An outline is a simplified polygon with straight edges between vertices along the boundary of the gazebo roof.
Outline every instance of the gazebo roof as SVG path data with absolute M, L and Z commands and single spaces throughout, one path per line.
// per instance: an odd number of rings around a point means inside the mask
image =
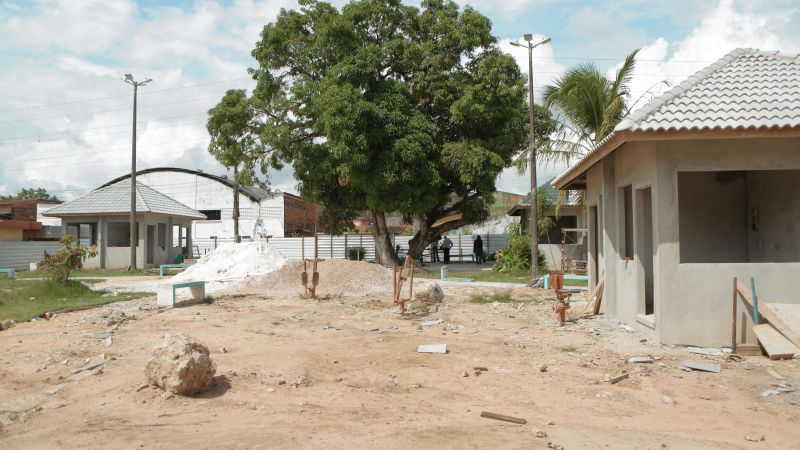
M 61 217 L 95 215 L 121 215 L 130 213 L 130 200 L 131 184 L 129 179 L 96 190 L 76 199 L 54 207 L 46 211 L 43 215 L 53 217 Z M 195 219 L 206 219 L 205 215 L 179 202 L 144 184 L 136 182 L 136 212 Z

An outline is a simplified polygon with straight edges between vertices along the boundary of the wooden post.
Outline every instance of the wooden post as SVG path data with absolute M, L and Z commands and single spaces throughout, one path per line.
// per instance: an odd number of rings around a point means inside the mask
M 736 354 L 736 346 L 737 342 L 736 335 L 737 311 L 737 279 L 735 276 L 733 279 L 733 301 L 732 308 L 733 312 L 732 317 L 732 339 L 731 344 L 732 352 Z
M 348 236 L 346 232 L 344 235 L 344 259 L 348 259 Z
M 393 302 L 395 302 L 397 297 L 397 269 L 397 265 L 394 265 L 393 270 L 392 276 L 393 286 Z
M 413 291 L 414 271 L 414 267 L 415 265 L 413 259 L 411 262 L 410 274 L 409 287 L 409 300 L 413 300 Z
M 751 280 L 751 288 L 753 304 L 753 316 L 754 324 L 757 325 L 761 322 L 759 320 L 758 299 L 756 293 L 754 278 L 751 277 L 750 282 Z

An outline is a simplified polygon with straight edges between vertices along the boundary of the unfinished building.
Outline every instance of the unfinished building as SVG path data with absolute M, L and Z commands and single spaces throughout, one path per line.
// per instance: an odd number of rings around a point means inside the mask
M 589 271 L 591 287 L 605 279 L 605 313 L 664 343 L 718 346 L 731 344 L 733 278 L 754 279 L 762 298 L 785 303 L 800 303 L 794 281 L 800 274 L 800 161 L 800 57 L 793 55 L 739 48 L 625 118 L 610 136 L 555 181 L 557 189 L 585 189 L 589 229 Z M 749 334 L 748 316 L 741 316 L 742 334 Z

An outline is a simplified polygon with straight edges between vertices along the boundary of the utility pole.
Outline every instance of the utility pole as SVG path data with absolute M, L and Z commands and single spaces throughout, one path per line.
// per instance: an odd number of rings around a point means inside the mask
M 132 138 L 131 171 L 131 189 L 130 193 L 131 197 L 130 216 L 130 260 L 129 271 L 136 270 L 136 249 L 138 242 L 136 239 L 136 151 L 137 129 L 137 99 L 138 87 L 147 84 L 153 80 L 148 78 L 140 82 L 135 81 L 131 73 L 126 73 L 124 81 L 134 87 L 133 103 Z
M 533 35 L 528 33 L 524 35 L 525 45 L 517 42 L 511 42 L 513 46 L 526 47 L 528 50 L 528 78 L 530 113 L 530 146 L 528 159 L 530 174 L 531 203 L 530 208 L 530 220 L 529 224 L 531 247 L 531 270 L 532 282 L 539 276 L 538 265 L 537 193 L 536 153 L 535 134 L 535 108 L 534 97 L 533 74 L 532 52 L 535 47 L 548 43 L 552 40 L 547 38 L 536 44 L 532 44 Z
M 237 244 L 241 242 L 241 237 L 239 231 L 239 219 L 240 215 L 239 206 L 239 186 L 237 178 L 238 178 L 238 164 L 234 168 L 234 180 L 233 178 L 234 186 L 233 214 L 234 228 L 234 240 Z

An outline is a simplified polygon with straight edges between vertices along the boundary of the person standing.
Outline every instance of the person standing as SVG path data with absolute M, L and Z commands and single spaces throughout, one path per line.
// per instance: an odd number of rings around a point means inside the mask
M 438 237 L 431 245 L 431 262 L 439 262 L 440 260 L 438 253 L 438 239 L 439 241 Z
M 484 264 L 483 248 L 482 239 L 479 235 L 473 240 L 473 251 L 475 258 L 476 264 Z
M 444 261 L 443 261 L 445 264 L 450 263 L 450 250 L 453 246 L 453 242 L 446 236 L 445 236 L 442 242 L 441 246 L 443 253 L 443 257 Z

